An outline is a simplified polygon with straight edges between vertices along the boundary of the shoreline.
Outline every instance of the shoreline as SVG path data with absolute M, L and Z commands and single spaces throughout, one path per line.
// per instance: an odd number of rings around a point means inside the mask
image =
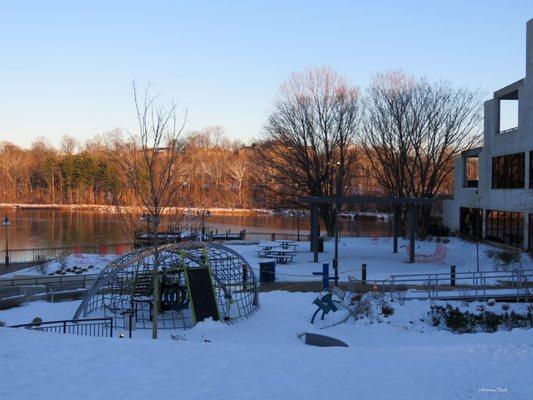
M 96 211 L 116 214 L 117 210 L 115 206 L 108 205 L 84 204 L 38 204 L 16 203 L 0 203 L 0 209 L 27 210 L 51 210 L 74 211 Z M 225 208 L 217 208 L 219 207 L 209 208 L 183 207 L 173 207 L 168 211 L 173 210 L 186 213 L 190 211 L 194 213 L 202 211 L 208 211 L 213 215 L 246 215 L 269 214 L 275 214 L 274 210 L 260 209 Z M 138 210 L 139 214 L 142 211 Z

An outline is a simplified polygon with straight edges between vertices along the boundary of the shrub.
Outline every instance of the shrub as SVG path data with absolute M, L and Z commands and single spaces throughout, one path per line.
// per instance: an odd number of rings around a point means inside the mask
M 382 306 L 382 314 L 386 317 L 388 317 L 394 314 L 394 308 L 388 304 L 386 304 Z
M 485 252 L 485 253 L 488 258 L 493 258 L 495 256 L 496 252 L 496 250 L 494 249 L 487 249 Z
M 39 317 L 35 317 L 32 321 L 32 325 L 33 324 L 37 327 L 41 325 L 42 321 L 43 320 Z
M 5 327 L 6 325 L 7 324 L 3 321 L 0 321 L 0 327 Z
M 509 330 L 516 328 L 533 328 L 533 306 L 529 306 L 526 315 L 517 314 L 513 311 L 499 315 L 493 312 L 483 310 L 480 314 L 473 314 L 468 311 L 463 312 L 457 308 L 447 304 L 445 307 L 436 305 L 431 307 L 429 314 L 435 327 L 440 326 L 444 323 L 445 327 L 454 332 L 459 333 L 471 333 L 480 330 L 491 333 L 497 331 L 502 326 Z
M 457 307 L 453 308 L 448 305 L 444 317 L 445 326 L 455 332 L 462 333 L 470 333 L 474 332 L 476 325 L 476 321 L 474 315 L 467 311 L 463 313 Z
M 491 332 L 489 333 L 495 332 L 497 331 L 499 326 L 502 322 L 502 317 L 492 312 L 486 312 L 482 315 L 484 318 L 484 327 L 485 332 Z
M 501 251 L 495 252 L 494 259 L 496 270 L 500 266 L 504 271 L 508 271 L 509 267 L 514 264 L 518 264 L 521 260 L 521 254 L 517 252 L 511 251 L 506 251 L 505 250 Z
M 46 275 L 48 271 L 48 264 L 46 263 L 46 259 L 43 255 L 39 255 L 35 257 L 36 266 L 35 264 L 34 269 L 37 273 L 38 273 L 42 275 Z

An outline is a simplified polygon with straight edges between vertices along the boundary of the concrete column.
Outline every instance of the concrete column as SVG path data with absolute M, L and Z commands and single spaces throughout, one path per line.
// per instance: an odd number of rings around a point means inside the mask
M 312 203 L 311 206 L 311 245 L 313 253 L 313 262 L 318 262 L 318 207 L 316 203 Z
M 415 260 L 415 243 L 416 231 L 418 220 L 418 207 L 415 205 L 409 204 L 410 230 L 410 243 L 409 262 L 414 264 Z
M 400 228 L 400 216 L 401 210 L 400 206 L 395 204 L 393 207 L 393 253 L 398 253 L 398 239 Z

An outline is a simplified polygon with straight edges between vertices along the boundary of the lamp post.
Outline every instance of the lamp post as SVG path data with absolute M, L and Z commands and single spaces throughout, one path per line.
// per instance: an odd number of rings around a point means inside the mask
M 5 247 L 6 251 L 5 260 L 5 265 L 6 267 L 9 266 L 9 257 L 8 238 L 8 228 L 10 225 L 10 221 L 6 213 L 5 217 L 2 222 L 2 225 L 5 229 Z
M 342 173 L 341 168 L 342 166 L 340 162 L 336 162 L 336 198 L 334 220 L 335 248 L 335 253 L 333 262 L 334 274 L 334 282 L 335 286 L 338 286 L 338 279 L 339 281 L 338 272 L 339 247 L 338 249 L 339 242 L 339 220 L 340 200 L 342 188 L 341 181 L 342 177 Z
M 297 212 L 297 240 L 299 243 L 300 239 L 300 219 L 302 215 L 302 213 L 299 209 Z

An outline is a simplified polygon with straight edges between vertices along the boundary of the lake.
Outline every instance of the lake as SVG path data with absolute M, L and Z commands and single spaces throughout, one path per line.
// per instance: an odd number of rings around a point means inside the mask
M 13 249 L 70 246 L 88 244 L 105 244 L 132 241 L 132 234 L 127 232 L 121 219 L 117 214 L 96 211 L 66 210 L 15 210 L 11 208 L 0 210 L 2 217 L 6 212 L 11 222 L 9 229 L 9 247 Z M 258 214 L 256 215 L 213 215 L 205 220 L 206 230 L 223 232 L 227 230 L 238 231 L 244 229 L 248 232 L 276 232 L 297 233 L 298 218 L 281 215 Z M 368 236 L 374 234 L 389 235 L 391 230 L 389 221 L 384 221 L 363 219 L 359 220 L 346 220 L 342 219 L 340 229 L 341 235 L 352 236 Z M 300 219 L 300 232 L 308 235 L 310 226 L 309 216 Z M 4 248 L 5 239 L 4 232 L 0 233 L 0 249 Z M 183 229 L 188 227 L 188 217 L 183 217 Z

